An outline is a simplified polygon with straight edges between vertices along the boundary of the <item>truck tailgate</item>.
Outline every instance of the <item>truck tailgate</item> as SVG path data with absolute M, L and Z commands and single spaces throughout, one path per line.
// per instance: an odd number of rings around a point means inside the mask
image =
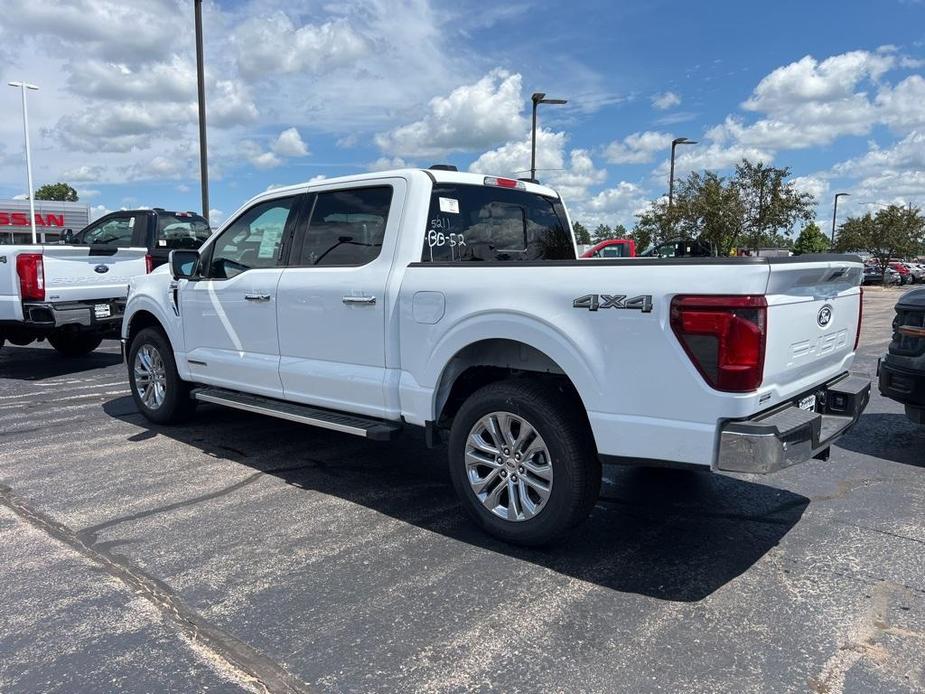
M 13 249 L 0 247 L 0 321 L 7 320 L 21 320 L 22 316 L 18 280 L 16 272 L 16 253 Z
M 860 316 L 862 265 L 855 261 L 789 262 L 771 263 L 767 292 L 768 312 L 764 383 L 777 391 L 776 401 L 791 397 L 813 386 L 821 379 L 842 371 L 846 360 L 854 350 Z
M 126 297 L 128 282 L 133 276 L 146 274 L 145 248 L 122 248 L 100 252 L 88 247 L 46 246 L 44 250 L 44 263 L 46 298 L 49 302 L 56 302 L 116 298 Z

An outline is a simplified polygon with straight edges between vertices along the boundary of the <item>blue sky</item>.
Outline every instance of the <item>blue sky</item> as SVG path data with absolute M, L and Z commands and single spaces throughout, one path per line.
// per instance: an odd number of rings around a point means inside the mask
M 888 201 L 925 203 L 925 4 L 920 0 L 868 2 L 520 2 L 362 0 L 357 2 L 258 0 L 207 3 L 205 12 L 212 209 L 218 221 L 267 187 L 374 168 L 452 162 L 461 168 L 508 175 L 528 168 L 529 96 L 534 90 L 569 99 L 568 106 L 541 106 L 539 177 L 562 190 L 574 217 L 586 223 L 632 223 L 636 211 L 666 190 L 668 141 L 681 134 L 700 142 L 679 151 L 679 175 L 693 169 L 726 170 L 742 156 L 791 167 L 801 187 L 819 196 L 819 221 L 827 220 L 834 191 L 853 192 L 840 206 L 848 215 Z M 178 0 L 0 0 L 3 81 L 24 78 L 42 87 L 30 100 L 36 184 L 66 179 L 98 213 L 132 205 L 199 209 L 191 3 Z M 6 118 L 0 121 L 0 198 L 24 193 L 18 93 L 7 87 L 0 98 Z

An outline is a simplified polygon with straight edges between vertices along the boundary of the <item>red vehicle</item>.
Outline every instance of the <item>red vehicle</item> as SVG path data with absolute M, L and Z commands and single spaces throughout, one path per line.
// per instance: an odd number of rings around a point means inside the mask
M 636 257 L 636 252 L 635 241 L 631 239 L 611 239 L 598 243 L 581 255 L 582 258 L 615 258 Z
M 901 284 L 907 284 L 912 283 L 914 279 L 909 269 L 902 262 L 890 262 L 889 267 L 899 273 L 901 281 Z

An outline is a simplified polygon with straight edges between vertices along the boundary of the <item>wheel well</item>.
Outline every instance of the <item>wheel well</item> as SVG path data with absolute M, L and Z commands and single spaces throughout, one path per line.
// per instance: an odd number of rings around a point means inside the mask
M 541 379 L 557 387 L 563 395 L 568 405 L 576 408 L 587 424 L 586 410 L 577 389 L 571 380 L 554 360 L 530 345 L 509 339 L 488 339 L 469 345 L 456 354 L 445 367 L 436 391 L 436 425 L 442 429 L 449 428 L 454 417 L 465 400 L 477 390 L 493 382 L 517 378 Z
M 127 337 L 127 342 L 126 349 L 129 349 L 136 335 L 142 330 L 149 327 L 157 328 L 166 334 L 158 319 L 150 312 L 141 310 L 132 316 Z

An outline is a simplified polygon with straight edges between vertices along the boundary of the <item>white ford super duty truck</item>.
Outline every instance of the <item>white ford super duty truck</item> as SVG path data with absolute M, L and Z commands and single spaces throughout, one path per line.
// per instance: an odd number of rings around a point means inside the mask
M 405 428 L 422 427 L 428 444 L 447 441 L 451 478 L 466 510 L 486 531 L 511 542 L 537 545 L 562 535 L 586 516 L 598 497 L 603 463 L 673 465 L 764 474 L 813 457 L 826 457 L 829 445 L 858 419 L 869 398 L 869 381 L 849 375 L 860 331 L 862 262 L 851 256 L 578 260 L 565 207 L 555 190 L 532 183 L 439 169 L 364 174 L 273 190 L 250 200 L 197 251 L 174 250 L 168 266 L 132 280 L 122 334 L 132 392 L 140 411 L 153 422 L 170 423 L 188 415 L 200 401 L 288 419 L 376 440 L 387 440 Z

